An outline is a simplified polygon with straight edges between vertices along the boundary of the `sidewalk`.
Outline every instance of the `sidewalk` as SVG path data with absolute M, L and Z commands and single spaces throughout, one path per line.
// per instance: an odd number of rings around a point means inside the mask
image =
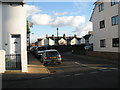
M 28 59 L 29 57 L 28 61 L 29 59 L 28 63 L 29 61 L 28 66 L 28 72 L 24 73 L 26 72 L 21 72 L 18 70 L 13 71 L 12 69 L 12 71 L 8 71 L 2 74 L 2 80 L 16 80 L 31 79 L 37 79 L 42 77 L 47 76 L 50 74 L 48 69 L 44 66 L 30 53 L 28 53 L 28 57 L 29 55 Z

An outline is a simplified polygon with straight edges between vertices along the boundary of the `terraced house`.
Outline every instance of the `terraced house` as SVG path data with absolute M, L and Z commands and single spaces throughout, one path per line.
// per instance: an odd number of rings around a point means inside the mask
M 98 52 L 99 54 L 103 53 L 104 55 L 108 55 L 111 59 L 113 56 L 114 54 L 114 57 L 118 57 L 118 53 L 120 53 L 120 21 L 119 23 L 120 19 L 119 17 L 120 15 L 120 4 L 119 0 L 99 0 L 94 3 L 94 6 L 95 4 L 90 20 L 93 24 L 93 28 L 94 40 L 93 39 L 94 43 L 94 51 L 96 51 L 96 55 Z M 112 57 L 110 57 L 111 55 Z
M 13 0 L 0 0 L 0 73 L 4 73 L 7 70 L 20 70 L 22 72 L 27 72 L 27 57 L 26 40 L 26 11 L 23 0 L 16 0 L 16 2 L 13 2 Z

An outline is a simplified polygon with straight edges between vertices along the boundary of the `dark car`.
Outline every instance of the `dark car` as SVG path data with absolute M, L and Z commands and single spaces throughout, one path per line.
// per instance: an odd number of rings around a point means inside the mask
M 37 47 L 35 52 L 34 53 L 37 58 L 41 58 L 42 53 L 43 55 L 44 50 L 47 50 L 47 47 L 45 46 L 41 46 Z
M 62 59 L 60 54 L 57 50 L 53 49 L 51 50 L 45 50 L 42 56 L 41 61 L 44 65 L 49 64 L 61 64 L 61 61 Z

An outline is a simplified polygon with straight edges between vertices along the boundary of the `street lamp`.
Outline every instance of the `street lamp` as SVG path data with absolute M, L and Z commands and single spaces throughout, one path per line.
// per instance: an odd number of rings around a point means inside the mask
M 58 44 L 58 27 L 57 29 L 57 46 Z

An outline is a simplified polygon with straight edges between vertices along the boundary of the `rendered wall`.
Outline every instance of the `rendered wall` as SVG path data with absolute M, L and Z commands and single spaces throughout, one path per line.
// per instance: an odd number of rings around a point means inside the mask
M 2 48 L 2 3 L 0 3 L 0 51 Z
M 3 48 L 6 52 L 6 54 L 11 54 L 10 50 L 11 50 L 10 44 L 11 40 L 10 41 L 11 35 L 12 34 L 20 34 L 21 36 L 21 52 L 22 72 L 27 72 L 27 56 L 26 41 L 26 10 L 24 6 L 20 5 L 14 5 L 12 6 L 8 4 L 4 3 L 2 6 L 2 24 L 3 22 L 2 26 L 3 34 L 2 32 L 3 37 L 3 41 L 2 46 Z M 9 45 L 4 45 L 7 43 Z
M 104 2 L 104 10 L 100 12 L 99 11 L 99 6 L 97 5 L 94 10 L 93 17 L 92 15 L 92 19 L 91 21 L 93 22 L 93 26 L 94 42 L 94 51 L 98 51 L 111 52 L 119 52 L 118 49 L 118 47 L 112 47 L 112 39 L 114 38 L 118 38 L 118 25 L 116 25 L 112 26 L 111 21 L 111 17 L 118 15 L 118 4 L 111 6 L 111 3 L 109 2 Z M 100 48 L 100 41 L 101 39 L 105 39 L 106 41 L 106 47 L 104 48 Z M 100 30 L 99 22 L 103 20 L 105 20 L 105 28 L 101 29 Z

